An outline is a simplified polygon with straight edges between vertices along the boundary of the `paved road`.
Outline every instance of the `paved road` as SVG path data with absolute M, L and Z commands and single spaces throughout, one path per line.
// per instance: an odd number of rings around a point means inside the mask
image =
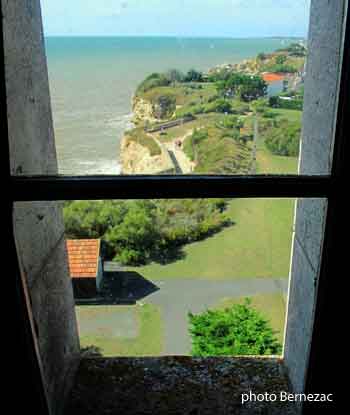
M 209 307 L 215 305 L 225 297 L 232 297 L 251 296 L 256 294 L 271 293 L 287 293 L 288 279 L 262 279 L 250 279 L 227 281 L 186 280 L 152 281 L 160 289 L 139 301 L 142 303 L 151 303 L 160 306 L 164 323 L 165 335 L 165 355 L 184 355 L 189 354 L 191 345 L 190 338 L 188 334 L 188 320 L 187 315 L 188 311 L 195 313 L 204 311 Z

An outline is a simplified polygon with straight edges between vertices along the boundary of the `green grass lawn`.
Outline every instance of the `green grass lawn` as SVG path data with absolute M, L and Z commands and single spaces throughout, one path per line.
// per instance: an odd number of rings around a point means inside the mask
M 288 119 L 290 121 L 301 121 L 302 119 L 302 111 L 297 110 L 285 109 L 276 109 L 274 108 L 270 110 L 273 111 L 271 112 L 278 114 L 279 117 Z
M 138 272 L 146 278 L 158 280 L 173 278 L 186 278 L 218 280 L 241 278 L 272 277 L 287 277 L 289 270 L 292 230 L 293 210 L 294 202 L 289 199 L 274 200 L 270 199 L 237 199 L 230 202 L 227 213 L 236 224 L 205 240 L 187 245 L 183 249 L 185 257 L 167 265 L 154 264 L 132 268 Z
M 257 174 L 297 174 L 298 168 L 298 157 L 292 157 L 280 156 L 272 154 L 265 146 L 264 141 L 261 136 L 257 144 Z M 296 113 L 301 114 L 299 111 L 289 110 L 275 110 L 278 111 L 284 111 Z
M 79 329 L 81 348 L 94 346 L 100 351 L 103 356 L 156 356 L 161 354 L 163 350 L 163 324 L 159 307 L 151 304 L 145 304 L 142 306 L 138 305 L 132 306 L 77 306 L 76 311 Z M 122 314 L 131 312 L 134 316 L 138 332 L 136 337 L 127 337 L 111 335 L 119 318 L 123 318 Z M 95 327 L 87 332 L 84 332 L 81 327 L 91 322 L 95 322 Z M 103 325 L 96 324 L 96 319 L 103 321 Z
M 146 278 L 157 280 L 173 278 L 189 278 L 215 280 L 242 278 L 251 278 L 288 277 L 289 271 L 293 222 L 294 216 L 294 199 L 235 199 L 229 203 L 227 214 L 236 224 L 205 240 L 187 245 L 183 248 L 184 258 L 177 260 L 170 264 L 162 265 L 155 263 L 130 269 L 135 270 Z M 276 156 L 271 154 L 262 144 L 258 147 L 257 158 L 259 173 L 297 173 L 297 158 Z
M 276 293 L 278 294 L 261 294 L 250 297 L 252 301 L 252 306 L 263 315 L 266 319 L 270 321 L 272 327 L 276 332 L 276 336 L 281 343 L 283 343 L 286 308 L 286 296 L 282 294 Z M 222 309 L 229 308 L 235 304 L 244 302 L 245 297 L 240 298 L 225 298 L 214 308 L 218 308 Z
M 163 95 L 170 94 L 176 97 L 176 105 L 181 106 L 187 106 L 191 104 L 191 103 L 198 104 L 202 102 L 207 102 L 208 99 L 216 94 L 216 89 L 215 84 L 211 83 L 181 83 L 174 86 L 169 86 L 157 87 L 150 90 L 144 93 L 140 93 L 139 96 L 144 99 L 152 102 L 154 100 Z M 195 88 L 191 88 L 192 84 Z

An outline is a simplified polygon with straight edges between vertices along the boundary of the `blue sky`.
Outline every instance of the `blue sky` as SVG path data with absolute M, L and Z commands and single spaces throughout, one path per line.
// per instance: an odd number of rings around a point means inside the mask
M 307 36 L 310 0 L 157 0 L 41 0 L 45 35 L 50 36 L 113 36 L 117 35 L 126 36 L 174 36 L 195 37 L 199 36 L 236 37 L 299 36 Z

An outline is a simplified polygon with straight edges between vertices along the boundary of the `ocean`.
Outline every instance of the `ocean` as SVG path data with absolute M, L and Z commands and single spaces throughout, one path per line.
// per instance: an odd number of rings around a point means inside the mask
M 186 71 L 192 68 L 205 71 L 216 65 L 226 63 L 236 63 L 256 55 L 261 52 L 271 52 L 289 43 L 289 39 L 274 39 L 270 38 L 254 39 L 182 38 L 122 37 L 49 37 L 45 39 L 48 64 L 50 87 L 59 169 L 59 173 L 72 175 L 89 174 L 119 174 L 119 151 L 120 141 L 125 130 L 132 127 L 132 98 L 138 84 L 149 74 L 175 68 Z

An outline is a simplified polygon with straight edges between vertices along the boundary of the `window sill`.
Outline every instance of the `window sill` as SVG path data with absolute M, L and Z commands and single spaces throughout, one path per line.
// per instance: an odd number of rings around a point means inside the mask
M 74 387 L 66 409 L 66 415 L 96 415 L 120 413 L 124 415 L 139 414 L 177 414 L 181 415 L 226 414 L 298 414 L 298 405 L 290 402 L 253 402 L 241 405 L 241 395 L 251 391 L 256 394 L 274 393 L 278 396 L 281 391 L 291 391 L 283 366 L 282 359 L 273 357 L 209 358 L 180 357 L 136 358 L 85 358 L 81 360 Z

